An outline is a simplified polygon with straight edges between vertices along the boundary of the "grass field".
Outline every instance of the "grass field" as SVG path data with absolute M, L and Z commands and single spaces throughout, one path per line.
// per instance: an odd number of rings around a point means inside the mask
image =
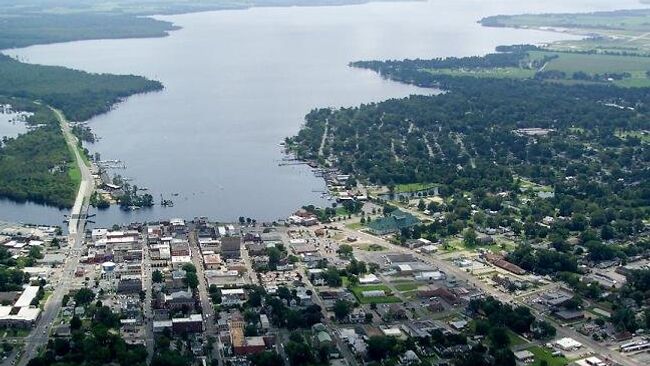
M 81 173 L 76 162 L 70 162 L 68 168 L 68 175 L 73 182 L 75 183 L 76 187 L 79 187 L 81 180 Z
M 519 177 L 520 179 L 520 185 L 523 190 L 531 190 L 537 192 L 553 192 L 553 188 L 549 186 L 543 185 L 541 185 L 521 177 Z
M 344 226 L 347 228 L 353 230 L 357 230 L 362 229 L 365 225 L 359 222 L 355 222 L 353 223 L 349 223 Z
M 583 36 L 587 34 L 591 35 L 596 34 L 601 37 L 590 37 L 577 40 L 560 41 L 551 44 L 548 48 L 567 51 L 589 51 L 621 53 L 632 53 L 650 55 L 650 24 L 647 20 L 650 13 L 650 9 L 637 9 L 606 12 L 563 14 L 527 14 L 506 16 L 502 15 L 494 16 L 483 19 L 481 23 L 486 26 L 525 28 L 531 28 L 544 30 L 553 29 L 568 30 L 573 33 Z
M 564 357 L 554 357 L 551 352 L 538 346 L 533 347 L 526 349 L 535 355 L 534 362 L 530 365 L 535 366 L 541 366 L 543 360 L 545 360 L 548 366 L 564 366 L 568 364 L 568 360 Z
M 406 292 L 415 290 L 420 287 L 420 285 L 416 283 L 400 283 L 394 285 L 396 289 L 402 292 Z
M 645 71 L 650 70 L 650 57 L 609 55 L 601 55 L 540 51 L 532 51 L 529 54 L 532 59 L 539 59 L 545 56 L 550 56 L 557 55 L 558 58 L 551 60 L 545 70 L 555 70 L 562 71 L 568 74 L 581 71 L 592 74 L 597 74 L 619 72 L 635 72 L 642 71 L 645 75 Z
M 510 344 L 511 346 L 515 346 L 527 343 L 525 339 L 524 339 L 514 332 L 512 330 L 508 329 L 507 332 L 508 332 L 508 336 L 510 340 Z
M 366 285 L 362 286 L 356 286 L 351 288 L 351 290 L 361 304 L 380 303 L 393 303 L 402 302 L 399 298 L 393 295 L 384 296 L 380 297 L 364 297 L 362 292 L 367 291 L 378 290 L 382 290 L 386 293 L 390 295 L 391 291 L 387 286 L 383 285 Z
M 434 184 L 422 183 L 410 183 L 408 184 L 400 184 L 395 186 L 395 193 L 405 193 L 422 191 L 433 188 L 437 185 Z
M 602 84 L 607 82 L 602 80 L 573 80 L 573 74 L 579 72 L 583 72 L 592 76 L 596 75 L 629 73 L 631 77 L 610 81 L 614 84 L 623 87 L 650 87 L 650 78 L 646 72 L 650 71 L 650 57 L 597 54 L 589 54 L 570 52 L 560 52 L 550 50 L 546 51 L 530 51 L 529 60 L 539 60 L 549 56 L 557 56 L 546 64 L 543 71 L 560 71 L 566 74 L 565 79 L 551 81 L 567 84 Z M 453 69 L 428 69 L 424 71 L 434 74 L 454 76 L 458 77 L 465 76 L 481 78 L 497 78 L 530 79 L 535 77 L 538 70 L 519 67 L 468 69 L 463 68 Z M 403 185 L 396 187 L 396 192 L 411 192 L 426 189 L 423 185 Z

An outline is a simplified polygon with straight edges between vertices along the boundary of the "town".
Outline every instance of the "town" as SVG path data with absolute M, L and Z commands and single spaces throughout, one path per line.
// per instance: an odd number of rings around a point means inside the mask
M 201 217 L 87 229 L 80 244 L 72 247 L 60 228 L 2 224 L 0 232 L 0 256 L 3 262 L 0 319 L 4 363 L 14 365 L 37 365 L 92 356 L 102 363 L 116 356 L 121 361 L 157 365 L 305 365 L 309 364 L 360 365 L 366 364 L 443 365 L 475 353 L 483 343 L 497 350 L 492 357 L 504 359 L 502 364 L 567 365 L 641 365 L 649 362 L 650 339 L 641 332 L 621 331 L 611 323 L 612 311 L 585 297 L 569 284 L 527 270 L 509 261 L 508 254 L 522 239 L 508 227 L 480 228 L 470 234 L 461 232 L 451 240 L 430 240 L 423 237 L 405 238 L 405 233 L 425 223 L 442 219 L 443 214 L 428 209 L 426 202 L 444 202 L 435 189 L 399 194 L 388 203 L 372 189 L 348 190 L 341 186 L 334 194 L 341 205 L 326 210 L 307 206 L 283 220 L 264 224 L 243 216 L 235 223 L 220 223 Z M 647 251 L 624 262 L 613 260 L 582 266 L 579 282 L 608 291 L 623 290 L 631 272 L 649 270 Z M 103 351 L 92 355 L 80 355 L 89 339 Z M 556 218 L 545 217 L 539 225 L 551 225 Z M 342 182 L 350 177 L 337 175 Z

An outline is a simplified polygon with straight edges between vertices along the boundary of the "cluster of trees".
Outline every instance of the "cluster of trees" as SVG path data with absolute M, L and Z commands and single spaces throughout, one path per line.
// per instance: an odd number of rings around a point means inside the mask
M 270 320 L 274 325 L 291 330 L 302 328 L 308 328 L 317 323 L 321 322 L 322 316 L 322 310 L 320 306 L 316 305 L 311 305 L 301 309 L 293 309 L 288 307 L 281 297 L 267 296 L 265 303 L 270 312 Z
M 215 284 L 211 284 L 208 289 L 209 295 L 212 303 L 215 304 L 219 304 L 222 302 L 222 298 L 221 289 L 218 288 Z
M 511 305 L 503 303 L 492 297 L 486 297 L 488 298 L 469 301 L 468 309 L 473 313 L 482 315 L 485 323 L 480 320 L 476 322 L 482 324 L 481 329 L 484 330 L 494 327 L 506 327 L 517 333 L 522 334 L 527 333 L 531 331 L 531 327 L 535 321 L 535 317 L 531 313 L 529 308 L 522 306 L 518 306 L 514 308 Z M 487 324 L 489 327 L 483 326 Z
M 101 210 L 108 209 L 110 206 L 110 202 L 97 192 L 93 192 L 90 199 L 90 203 L 92 206 L 97 208 Z
M 152 195 L 148 193 L 140 194 L 138 191 L 138 187 L 134 185 L 132 186 L 127 183 L 123 183 L 123 189 L 124 193 L 118 197 L 118 201 L 121 209 L 128 210 L 132 207 L 152 207 L 154 204 Z
M 511 341 L 508 329 L 520 334 L 531 333 L 538 339 L 548 339 L 555 336 L 556 330 L 551 324 L 545 321 L 536 321 L 535 318 L 527 307 L 519 306 L 514 308 L 508 304 L 504 304 L 492 297 L 478 300 L 472 300 L 467 308 L 476 315 L 475 322 L 475 333 L 486 337 L 489 350 L 483 344 L 473 347 L 470 352 L 462 356 L 456 361 L 456 365 L 516 365 L 515 356 L 510 349 Z M 492 357 L 486 357 L 487 353 Z
M 18 269 L 4 267 L 0 267 L 0 291 L 18 291 L 22 289 L 23 284 L 27 283 L 29 279 L 29 275 Z
M 193 264 L 189 263 L 185 264 L 182 268 L 186 273 L 186 275 L 184 281 L 187 286 L 193 290 L 197 290 L 199 283 L 199 281 L 196 268 Z
M 251 309 L 258 309 L 264 307 L 271 321 L 274 325 L 292 330 L 302 328 L 308 328 L 315 324 L 320 322 L 322 318 L 321 308 L 317 305 L 313 305 L 298 309 L 293 309 L 288 306 L 292 301 L 299 302 L 296 290 L 290 290 L 284 286 L 280 286 L 277 290 L 275 295 L 268 294 L 263 287 L 254 285 L 249 285 L 245 287 L 248 294 L 248 299 L 244 306 L 247 312 Z M 221 299 L 221 295 L 217 288 L 210 288 L 209 291 L 214 303 L 219 303 Z M 252 319 L 248 323 L 253 323 Z
M 293 366 L 320 365 L 327 365 L 329 358 L 329 349 L 326 347 L 322 347 L 314 349 L 304 337 L 298 332 L 292 332 L 288 341 L 285 347 L 285 350 L 290 363 Z
M 315 214 L 319 221 L 324 222 L 329 222 L 333 220 L 337 215 L 345 215 L 349 216 L 361 212 L 364 203 L 354 200 L 350 200 L 342 203 L 343 210 L 337 209 L 338 203 L 333 203 L 331 207 L 326 207 L 322 208 L 311 205 L 301 207 L 308 212 Z
M 110 308 L 98 302 L 86 309 L 91 322 L 84 323 L 79 317 L 75 316 L 70 320 L 71 338 L 51 338 L 48 342 L 45 352 L 29 361 L 28 366 L 71 365 L 101 365 L 105 364 L 132 365 L 146 365 L 147 349 L 140 345 L 134 346 L 126 344 L 119 334 L 119 316 L 111 312 Z
M 458 58 L 454 57 L 429 59 L 425 60 L 419 59 L 410 60 L 372 61 L 359 61 L 350 63 L 350 66 L 377 70 L 402 68 L 402 67 L 422 69 L 479 69 L 488 68 L 519 67 L 524 59 L 528 54 L 522 50 L 527 48 L 522 45 L 520 50 L 514 47 L 505 52 L 488 54 L 484 56 L 474 56 Z
M 560 272 L 577 272 L 577 260 L 573 255 L 553 250 L 540 248 L 536 249 L 529 245 L 521 245 L 516 249 L 508 254 L 508 260 L 526 270 L 543 275 L 554 274 Z

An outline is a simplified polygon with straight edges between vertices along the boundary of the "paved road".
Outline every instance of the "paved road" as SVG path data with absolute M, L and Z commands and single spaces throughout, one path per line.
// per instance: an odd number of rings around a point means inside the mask
M 202 257 L 195 230 L 191 230 L 189 237 L 190 248 L 192 261 L 197 271 L 197 275 L 199 282 L 198 290 L 202 309 L 205 329 L 204 330 L 204 335 L 215 337 L 215 342 L 213 346 L 212 355 L 217 357 L 217 361 L 219 366 L 223 365 L 222 345 L 218 336 L 218 330 L 215 321 L 215 314 L 213 305 L 207 290 L 208 288 L 203 265 Z
M 145 300 L 143 306 L 144 312 L 144 318 L 145 340 L 147 351 L 147 364 L 150 364 L 153 358 L 155 342 L 154 343 L 153 322 L 152 297 L 152 269 L 148 242 L 145 234 L 144 244 L 145 243 L 143 251 L 143 287 L 145 291 Z
M 33 358 L 38 355 L 39 349 L 47 343 L 50 329 L 62 305 L 63 296 L 68 293 L 76 269 L 79 263 L 79 250 L 83 243 L 86 220 L 85 215 L 88 209 L 89 200 L 94 188 L 94 182 L 89 167 L 85 165 L 77 147 L 78 140 L 72 133 L 68 122 L 60 111 L 52 109 L 59 120 L 66 142 L 74 153 L 77 165 L 81 173 L 81 182 L 70 217 L 68 230 L 69 234 L 68 239 L 68 254 L 61 277 L 60 284 L 54 288 L 54 292 L 48 299 L 42 313 L 33 330 L 26 339 L 23 354 L 17 366 L 25 366 Z
M 65 138 L 66 142 L 74 154 L 77 165 L 81 173 L 81 181 L 77 195 L 70 215 L 69 226 L 69 232 L 70 236 L 77 240 L 82 240 L 85 227 L 85 221 L 84 217 L 87 212 L 90 199 L 95 187 L 93 178 L 89 168 L 85 163 L 78 148 L 78 141 L 77 137 L 73 135 L 69 123 L 61 112 L 53 108 L 52 110 L 59 120 L 61 128 Z M 80 236 L 76 237 L 78 233 Z
M 326 307 L 320 296 L 318 294 L 317 289 L 313 285 L 309 279 L 305 279 L 304 283 L 307 288 L 312 291 L 312 297 L 317 305 L 321 307 L 321 311 L 323 315 L 322 323 L 329 329 L 329 332 L 336 344 L 337 348 L 341 353 L 341 356 L 346 359 L 351 366 L 357 366 L 358 364 L 357 360 L 350 350 L 347 344 L 341 339 L 336 325 L 330 319 L 327 312 Z M 302 269 L 305 270 L 305 266 L 301 266 Z
M 377 243 L 390 249 L 390 251 L 406 254 L 410 254 L 422 261 L 440 269 L 448 275 L 452 275 L 472 286 L 481 290 L 485 293 L 493 296 L 504 302 L 508 302 L 529 307 L 531 311 L 536 317 L 544 319 L 556 325 L 558 335 L 565 337 L 570 337 L 590 348 L 596 353 L 608 358 L 613 361 L 621 365 L 638 366 L 642 366 L 643 364 L 622 354 L 616 350 L 612 350 L 570 328 L 564 326 L 558 323 L 553 319 L 522 302 L 510 294 L 501 292 L 487 285 L 469 273 L 458 267 L 448 262 L 433 257 L 420 254 L 411 249 L 393 244 L 383 239 L 367 233 L 346 228 L 342 225 L 337 227 L 347 236 L 354 236 L 372 243 Z

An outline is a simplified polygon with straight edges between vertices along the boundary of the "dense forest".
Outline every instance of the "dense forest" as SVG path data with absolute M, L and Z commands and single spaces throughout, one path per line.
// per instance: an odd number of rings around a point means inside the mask
M 30 131 L 15 138 L 4 138 L 0 144 L 0 196 L 20 202 L 28 201 L 56 206 L 62 208 L 71 207 L 76 193 L 77 186 L 69 174 L 69 166 L 73 161 L 55 116 L 51 110 L 45 106 L 22 99 L 0 97 L 0 103 L 12 105 L 14 109 L 33 113 L 27 122 L 34 126 L 39 125 Z
M 0 49 L 17 48 L 31 45 L 94 39 L 124 38 L 147 37 L 159 37 L 167 35 L 169 31 L 178 29 L 170 23 L 149 18 L 130 15 L 108 14 L 33 14 L 29 13 L 14 17 L 4 17 L 0 23 Z
M 108 111 L 112 105 L 124 98 L 134 94 L 162 89 L 162 84 L 138 76 L 124 75 L 94 74 L 61 67 L 24 64 L 4 55 L 0 55 L 0 95 L 18 97 L 33 100 L 39 100 L 60 110 L 71 120 L 82 121 L 88 119 L 93 116 Z

